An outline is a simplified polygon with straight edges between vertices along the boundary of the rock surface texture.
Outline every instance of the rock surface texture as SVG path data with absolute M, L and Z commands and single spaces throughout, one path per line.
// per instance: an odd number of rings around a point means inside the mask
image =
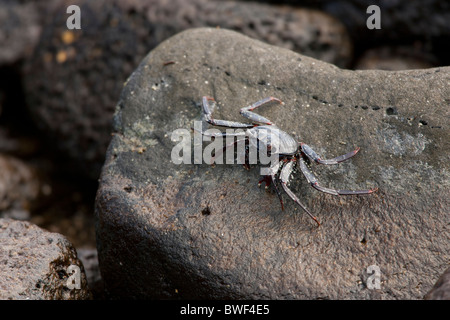
M 0 152 L 0 218 L 5 217 L 14 217 L 19 219 L 24 218 L 29 218 L 32 203 L 37 199 L 40 193 L 40 184 L 35 171 L 24 162 L 14 157 L 5 155 Z
M 450 300 L 450 268 L 444 272 L 444 273 L 438 280 L 434 286 L 430 291 L 425 297 L 425 299 L 430 300 Z
M 350 71 L 248 38 L 232 31 L 203 28 L 183 32 L 162 43 L 146 57 L 127 81 L 116 109 L 114 125 L 115 132 L 106 156 L 96 200 L 96 226 L 100 268 L 109 297 L 135 298 L 285 299 L 422 299 L 449 265 L 449 226 L 449 122 L 445 116 L 450 104 L 450 67 L 405 71 Z M 300 172 L 294 173 L 290 187 L 323 224 L 319 227 L 283 193 L 285 210 L 281 211 L 279 200 L 274 192 L 258 188 L 259 166 L 253 166 L 248 172 L 241 165 L 175 164 L 171 161 L 172 148 L 180 141 L 171 141 L 175 129 L 190 129 L 201 116 L 200 102 L 203 95 L 213 96 L 218 102 L 212 117 L 245 122 L 238 110 L 270 95 L 285 101 L 285 105 L 266 105 L 257 110 L 299 141 L 307 143 L 325 158 L 332 158 L 360 147 L 361 151 L 350 160 L 334 166 L 312 165 L 312 169 L 325 187 L 356 189 L 378 187 L 379 191 L 372 195 L 339 197 L 321 193 L 310 186 Z M 369 266 L 378 266 L 379 273 L 368 272 Z
M 48 232 L 28 222 L 9 219 L 0 219 L 0 300 L 22 300 L 26 299 L 37 300 L 50 300 L 59 299 L 68 300 L 91 299 L 91 294 L 88 288 L 83 266 L 77 256 L 75 250 L 69 241 L 60 234 Z M 78 283 L 73 282 L 74 288 L 69 284 L 71 267 L 78 273 L 81 279 Z

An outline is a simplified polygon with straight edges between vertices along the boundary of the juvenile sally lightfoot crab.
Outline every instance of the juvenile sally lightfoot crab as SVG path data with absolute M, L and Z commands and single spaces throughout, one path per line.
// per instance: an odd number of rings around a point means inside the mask
M 303 205 L 295 194 L 288 187 L 291 175 L 294 169 L 294 165 L 297 164 L 301 171 L 313 188 L 326 193 L 334 195 L 355 195 L 370 194 L 376 191 L 377 188 L 362 190 L 340 190 L 327 188 L 320 185 L 317 178 L 307 166 L 307 161 L 312 161 L 321 164 L 330 165 L 342 162 L 354 156 L 360 149 L 358 148 L 346 154 L 328 160 L 320 158 L 316 152 L 306 144 L 302 142 L 298 142 L 290 135 L 280 129 L 268 119 L 252 111 L 261 106 L 270 102 L 275 102 L 285 105 L 282 101 L 273 97 L 269 97 L 259 101 L 251 105 L 240 109 L 240 114 L 251 121 L 253 123 L 246 123 L 224 120 L 213 119 L 209 105 L 209 101 L 216 102 L 212 97 L 204 96 L 202 99 L 202 108 L 204 120 L 211 125 L 222 127 L 240 129 L 246 129 L 243 131 L 230 133 L 226 132 L 212 133 L 201 131 L 203 135 L 214 137 L 236 137 L 236 141 L 225 146 L 224 150 L 234 145 L 239 141 L 245 140 L 248 143 L 256 143 L 258 147 L 264 146 L 272 155 L 276 155 L 279 161 L 270 166 L 268 175 L 263 176 L 259 183 L 260 186 L 263 181 L 267 187 L 272 183 L 281 203 L 282 210 L 284 210 L 284 205 L 278 184 L 281 184 L 281 186 L 288 196 L 296 203 L 319 225 L 321 224 L 314 215 Z

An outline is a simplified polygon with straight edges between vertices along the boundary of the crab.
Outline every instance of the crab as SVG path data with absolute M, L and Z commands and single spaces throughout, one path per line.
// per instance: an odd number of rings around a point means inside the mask
M 224 150 L 243 140 L 249 143 L 257 143 L 258 147 L 263 146 L 274 155 L 278 156 L 279 161 L 269 167 L 268 175 L 263 176 L 258 185 L 259 187 L 264 181 L 266 188 L 272 184 L 280 201 L 282 210 L 284 210 L 284 206 L 282 197 L 279 186 L 279 184 L 287 195 L 320 226 L 320 222 L 299 199 L 289 187 L 290 179 L 296 164 L 300 169 L 308 182 L 312 187 L 322 192 L 333 195 L 357 195 L 370 194 L 378 190 L 377 188 L 362 190 L 341 190 L 328 188 L 320 185 L 318 180 L 306 163 L 313 162 L 318 164 L 331 165 L 345 161 L 357 154 L 360 149 L 359 147 L 350 152 L 332 159 L 323 159 L 309 146 L 303 142 L 299 142 L 290 135 L 276 126 L 272 121 L 252 111 L 264 105 L 273 102 L 284 105 L 284 102 L 274 97 L 268 97 L 246 107 L 240 109 L 240 114 L 251 121 L 251 123 L 244 123 L 225 120 L 213 119 L 210 107 L 210 102 L 216 103 L 213 97 L 203 96 L 202 103 L 203 119 L 211 125 L 222 127 L 238 129 L 246 129 L 235 132 L 212 132 L 202 131 L 201 134 L 212 137 L 236 137 L 237 139 L 224 147 Z M 248 169 L 248 164 L 243 164 Z M 255 139 L 248 139 L 252 137 Z

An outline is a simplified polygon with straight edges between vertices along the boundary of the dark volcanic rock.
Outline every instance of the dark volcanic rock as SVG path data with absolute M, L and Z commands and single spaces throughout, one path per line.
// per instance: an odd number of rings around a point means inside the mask
M 86 278 L 82 264 L 77 258 L 75 250 L 67 239 L 60 234 L 48 232 L 28 222 L 5 219 L 0 219 L 0 299 L 11 299 L 15 300 L 30 299 L 49 299 L 62 299 L 66 300 L 91 299 L 91 294 L 87 286 Z M 70 266 L 80 269 L 80 288 L 69 288 Z
M 449 267 L 438 280 L 433 288 L 427 294 L 425 297 L 426 300 L 450 300 L 450 269 Z
M 433 55 L 439 59 L 433 66 L 450 65 L 450 57 L 448 53 L 450 49 L 450 1 L 430 0 L 425 2 L 421 0 L 380 0 L 376 1 L 370 0 L 281 0 L 261 0 L 276 5 L 281 3 L 294 6 L 315 8 L 333 16 L 345 25 L 355 45 L 355 55 L 368 48 L 391 45 L 391 46 L 406 45 L 419 47 L 422 52 Z M 372 13 L 367 13 L 367 8 L 372 5 L 380 6 L 381 29 L 368 29 L 366 23 Z
M 371 40 L 379 40 L 383 38 L 387 40 L 408 41 L 412 39 L 430 39 L 450 36 L 450 26 L 448 22 L 450 18 L 450 4 L 444 1 L 436 0 L 427 1 L 426 5 L 421 0 L 399 0 L 395 1 L 385 0 L 376 1 L 364 0 L 353 0 L 349 1 L 335 0 L 326 0 L 321 2 L 321 8 L 325 11 L 335 16 L 344 23 L 355 38 L 362 40 L 370 34 Z M 381 28 L 374 32 L 366 27 L 366 23 L 367 19 L 371 14 L 366 13 L 367 8 L 374 4 L 378 5 L 381 12 Z
M 112 297 L 132 298 L 297 299 L 401 299 L 422 298 L 431 288 L 450 260 L 447 222 L 449 218 L 449 124 L 444 115 L 449 105 L 450 68 L 403 71 L 350 71 L 250 39 L 235 32 L 211 29 L 195 29 L 176 35 L 151 52 L 126 82 L 115 115 L 115 133 L 107 153 L 96 201 L 96 227 L 100 266 L 106 289 Z M 319 227 L 283 193 L 286 211 L 282 211 L 276 194 L 257 187 L 259 166 L 247 171 L 240 165 L 174 164 L 171 160 L 172 149 L 179 142 L 170 140 L 175 129 L 191 129 L 194 120 L 201 120 L 200 100 L 203 95 L 213 96 L 218 104 L 212 115 L 216 118 L 243 121 L 238 109 L 268 96 L 278 97 L 285 102 L 284 106 L 263 106 L 259 112 L 297 139 L 307 143 L 325 157 L 331 158 L 361 146 L 361 150 L 353 159 L 334 166 L 312 166 L 323 186 L 356 189 L 378 186 L 380 192 L 367 196 L 338 197 L 321 193 L 310 187 L 302 175 L 295 172 L 290 186 L 323 224 Z M 374 264 L 380 271 L 380 289 L 371 287 L 373 276 L 366 269 Z
M 414 39 L 431 40 L 432 42 L 447 39 L 450 35 L 450 26 L 448 22 L 450 18 L 450 4 L 448 1 L 430 0 L 425 3 L 420 0 L 380 0 L 376 1 L 366 0 L 323 0 L 319 1 L 311 0 L 284 0 L 280 1 L 270 0 L 263 1 L 279 5 L 281 3 L 294 6 L 311 7 L 319 9 L 338 18 L 341 22 L 345 24 L 353 38 L 359 41 L 377 41 L 381 39 L 385 41 L 399 41 L 403 43 Z M 379 6 L 381 13 L 381 29 L 373 30 L 368 29 L 366 25 L 367 18 L 372 14 L 365 13 L 370 5 L 375 5 Z M 440 45 L 448 48 L 448 43 L 441 43 Z M 447 53 L 442 52 L 443 55 Z
M 351 57 L 352 47 L 345 29 L 341 23 L 326 14 L 310 10 L 294 10 L 286 8 L 273 8 L 267 5 L 230 2 L 225 3 L 200 0 L 159 1 L 155 0 L 137 1 L 70 1 L 58 1 L 45 15 L 48 19 L 44 27 L 39 45 L 33 56 L 26 64 L 25 89 L 28 104 L 36 123 L 54 142 L 60 149 L 78 164 L 78 169 L 97 180 L 110 137 L 112 115 L 124 81 L 148 52 L 163 40 L 187 28 L 209 26 L 234 29 L 270 43 L 290 48 L 339 65 L 347 65 Z M 66 9 L 69 4 L 79 4 L 82 20 L 81 30 L 68 30 L 66 26 Z

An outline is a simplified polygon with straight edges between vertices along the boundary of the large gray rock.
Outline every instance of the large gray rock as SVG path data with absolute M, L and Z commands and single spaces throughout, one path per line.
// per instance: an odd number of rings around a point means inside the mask
M 75 250 L 70 242 L 62 235 L 46 231 L 28 222 L 9 219 L 0 219 L 0 299 L 22 300 L 26 299 L 39 300 L 48 300 L 59 299 L 68 300 L 91 299 L 91 294 L 87 286 L 86 276 L 82 264 L 78 259 Z M 79 276 L 79 281 L 71 281 Z
M 431 288 L 448 264 L 449 178 L 449 122 L 444 116 L 449 105 L 450 87 L 450 68 L 403 71 L 350 71 L 250 39 L 232 31 L 209 29 L 194 29 L 177 35 L 164 42 L 149 54 L 126 82 L 115 113 L 115 133 L 107 153 L 96 200 L 96 227 L 100 266 L 106 289 L 111 297 L 141 298 L 362 299 L 421 299 Z M 319 227 L 283 193 L 286 211 L 282 211 L 276 194 L 258 188 L 259 170 L 257 166 L 247 171 L 240 165 L 176 165 L 171 160 L 171 150 L 179 142 L 171 140 L 172 131 L 181 128 L 189 129 L 201 116 L 200 102 L 203 95 L 213 96 L 218 104 L 212 115 L 216 118 L 243 121 L 238 109 L 271 95 L 285 101 L 285 106 L 264 106 L 259 111 L 284 130 L 328 158 L 343 154 L 358 146 L 362 150 L 349 161 L 333 166 L 312 166 L 324 186 L 357 189 L 378 186 L 379 192 L 366 196 L 338 197 L 321 193 L 311 188 L 300 173 L 295 173 L 290 186 L 323 224 Z

